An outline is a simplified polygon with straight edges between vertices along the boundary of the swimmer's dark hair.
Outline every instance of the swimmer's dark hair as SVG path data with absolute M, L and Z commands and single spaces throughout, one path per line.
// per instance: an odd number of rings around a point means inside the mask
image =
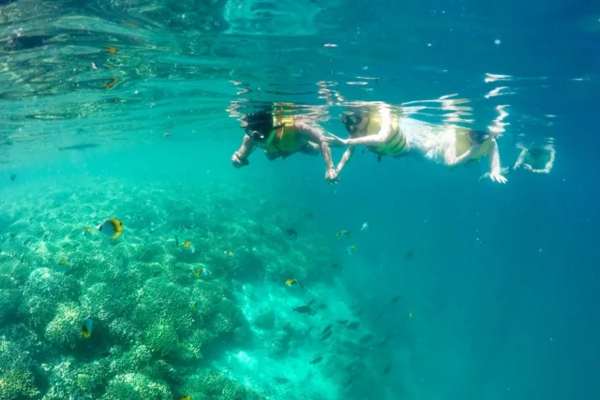
M 491 137 L 490 133 L 485 131 L 475 130 L 469 130 L 469 136 L 470 140 L 474 143 L 481 144 L 483 143 Z
M 341 117 L 341 119 L 346 128 L 350 129 L 358 123 L 365 115 L 365 113 L 361 110 L 357 108 L 356 109 L 352 109 L 343 113 Z
M 546 150 L 546 149 L 538 145 L 535 145 L 528 149 L 527 152 L 533 157 L 538 158 L 542 156 Z
M 266 133 L 272 131 L 274 127 L 273 122 L 273 115 L 272 111 L 268 109 L 258 111 L 245 115 L 243 118 L 247 124 L 246 131 L 248 132 L 257 131 L 262 133 Z

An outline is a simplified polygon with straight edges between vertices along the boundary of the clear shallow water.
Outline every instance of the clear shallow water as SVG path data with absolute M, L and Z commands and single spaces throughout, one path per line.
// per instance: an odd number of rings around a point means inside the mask
M 534 2 L 526 4 L 462 2 L 451 7 L 434 2 L 377 3 L 357 2 L 14 2 L 0 4 L 0 164 L 17 178 L 0 182 L 0 275 L 5 305 L 0 321 L 3 355 L 29 347 L 31 353 L 17 365 L 0 356 L 0 379 L 5 385 L 14 370 L 31 372 L 35 386 L 47 398 L 64 398 L 59 389 L 86 399 L 112 395 L 127 382 L 153 382 L 169 389 L 148 394 L 143 398 L 244 398 L 236 385 L 207 375 L 210 367 L 270 399 L 463 399 L 598 398 L 597 304 L 598 180 L 593 163 L 598 24 L 593 6 Z M 454 93 L 470 100 L 472 127 L 489 127 L 500 105 L 509 113 L 499 145 L 504 166 L 517 159 L 516 143 L 553 142 L 557 149 L 557 162 L 550 176 L 512 175 L 505 186 L 477 180 L 486 169 L 484 165 L 452 171 L 412 159 L 376 163 L 368 154 L 355 158 L 336 187 L 324 184 L 321 160 L 296 157 L 271 164 L 255 153 L 250 169 L 234 170 L 229 161 L 242 136 L 233 114 L 265 101 L 292 101 L 296 112 L 318 114 L 325 128 L 343 135 L 338 116 L 346 101 L 384 101 L 392 104 L 431 99 Z M 90 240 L 81 235 L 82 226 L 93 226 L 109 216 L 123 219 L 126 233 L 116 243 L 97 235 Z M 149 336 L 170 326 L 188 350 L 174 356 Z M 73 281 L 74 292 L 55 297 L 38 286 L 45 276 Z M 231 336 L 216 325 L 236 310 L 247 335 Z M 82 340 L 78 323 L 90 313 L 97 321 L 93 343 Z M 329 307 L 310 317 L 292 311 L 313 299 Z M 175 246 L 174 236 L 191 240 L 197 251 L 192 255 Z M 293 275 L 301 277 L 307 289 L 288 288 L 282 283 Z M 355 232 L 352 241 L 336 241 L 333 234 L 343 228 Z M 194 271 L 204 265 L 214 273 L 209 280 L 195 279 Z M 299 231 L 299 242 L 289 242 L 282 231 L 291 226 Z M 161 314 L 166 303 L 186 310 L 183 315 Z M 332 339 L 322 342 L 318 336 L 329 323 L 334 323 Z M 345 318 L 362 323 L 356 331 L 337 326 Z M 380 346 L 360 346 L 360 339 L 369 333 Z M 107 364 L 91 373 L 86 368 L 103 358 Z M 195 225 L 188 232 L 174 234 L 182 223 Z M 98 381 L 74 381 L 81 374 L 95 376 Z M 197 316 L 187 308 L 200 296 Z M 359 248 L 353 257 L 345 252 L 350 242 Z M 67 340 L 56 338 L 60 320 Z M 150 298 L 154 287 L 169 294 Z M 368 232 L 358 231 L 366 220 L 372 221 Z M 424 119 L 439 121 L 438 109 Z M 325 358 L 314 366 L 308 363 L 321 354 Z M 392 307 L 389 302 L 398 293 L 403 297 Z M 203 358 L 193 358 L 199 343 Z M 36 306 L 53 311 L 44 315 Z

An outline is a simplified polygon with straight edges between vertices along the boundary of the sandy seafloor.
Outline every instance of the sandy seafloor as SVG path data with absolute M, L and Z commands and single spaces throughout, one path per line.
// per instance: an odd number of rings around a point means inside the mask
M 183 181 L 143 183 L 136 179 L 87 177 L 81 179 L 39 180 L 34 184 L 4 185 L 0 218 L 0 343 L 0 399 L 178 399 L 188 394 L 192 399 L 395 399 L 411 390 L 403 381 L 401 359 L 410 359 L 410 350 L 401 342 L 411 328 L 407 323 L 405 332 L 386 332 L 373 320 L 374 310 L 365 313 L 365 308 L 348 294 L 339 278 L 349 257 L 344 250 L 354 239 L 335 239 L 336 228 L 321 224 L 318 216 L 251 185 L 236 187 L 216 180 L 190 186 Z M 125 227 L 122 236 L 113 240 L 93 228 L 107 218 L 119 218 Z M 89 314 L 94 322 L 92 336 L 86 340 L 81 333 L 81 323 Z M 398 306 L 387 297 L 381 299 L 381 313 Z M 293 226 L 299 233 L 297 240 L 288 238 L 284 230 Z M 294 313 L 294 308 L 310 303 L 310 314 Z M 320 335 L 330 323 L 333 334 L 322 341 Z M 206 267 L 211 275 L 197 278 L 195 271 Z M 289 287 L 284 282 L 292 277 L 302 284 Z M 83 235 L 84 226 L 92 228 L 92 235 Z M 361 324 L 355 329 L 346 328 L 352 321 Z M 354 237 L 361 234 L 359 227 L 352 227 Z M 185 241 L 193 243 L 188 250 L 182 248 Z

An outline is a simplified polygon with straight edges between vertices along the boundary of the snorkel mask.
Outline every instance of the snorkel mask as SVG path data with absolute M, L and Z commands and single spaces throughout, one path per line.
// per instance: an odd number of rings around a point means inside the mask
M 259 143 L 269 139 L 273 130 L 273 115 L 271 111 L 266 109 L 247 114 L 242 119 L 244 123 L 242 126 L 244 129 L 246 135 Z
M 245 127 L 245 134 L 251 138 L 252 139 L 258 142 L 261 142 L 265 140 L 267 136 L 264 132 L 247 127 L 246 129 Z
M 476 130 L 471 130 L 469 133 L 469 137 L 470 139 L 473 143 L 482 144 L 486 141 L 491 137 L 490 133 L 484 131 Z
M 363 118 L 362 114 L 358 112 L 344 112 L 341 116 L 342 123 L 345 125 L 348 131 L 354 131 L 356 128 L 361 122 Z
M 286 126 L 281 122 L 275 125 L 275 121 L 279 119 L 274 117 L 272 109 L 265 109 L 245 115 L 242 119 L 244 123 L 242 126 L 244 129 L 246 135 L 255 141 L 259 146 L 263 147 L 269 145 L 275 136 L 276 131 Z
M 539 158 L 543 156 L 544 154 L 548 152 L 548 150 L 544 148 L 537 145 L 528 148 L 527 150 L 528 154 L 535 158 Z
M 265 130 L 254 129 L 253 127 L 245 127 L 245 134 L 257 142 L 263 144 L 263 143 L 267 144 L 271 141 L 274 136 L 276 131 L 281 128 L 285 127 L 284 123 L 271 128 L 267 133 Z

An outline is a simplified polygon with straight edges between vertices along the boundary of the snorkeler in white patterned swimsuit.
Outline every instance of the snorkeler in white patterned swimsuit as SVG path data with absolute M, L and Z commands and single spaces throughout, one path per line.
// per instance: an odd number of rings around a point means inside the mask
M 352 156 L 356 145 L 364 145 L 368 150 L 377 154 L 380 161 L 383 156 L 389 156 L 396 158 L 415 153 L 450 167 L 479 159 L 486 155 L 490 158 L 490 179 L 497 182 L 505 183 L 506 179 L 501 173 L 499 156 L 496 141 L 493 134 L 469 129 L 447 124 L 438 126 L 404 116 L 392 112 L 391 107 L 383 103 L 363 104 L 351 107 L 349 111 L 344 113 L 341 118 L 349 134 L 350 139 L 342 139 L 333 135 L 324 139 L 330 143 L 349 146 L 334 171 L 339 175 L 342 170 Z
M 437 136 L 438 143 L 426 152 L 426 158 L 445 165 L 451 167 L 479 160 L 486 156 L 488 157 L 490 166 L 490 171 L 488 176 L 493 182 L 506 183 L 507 179 L 502 174 L 502 170 L 500 164 L 500 159 L 495 135 L 491 132 L 475 130 L 451 125 L 441 127 L 439 134 Z
M 364 145 L 366 149 L 376 154 L 379 162 L 385 155 L 394 158 L 399 158 L 416 151 L 424 155 L 429 149 L 436 145 L 435 132 L 432 126 L 407 117 L 400 117 L 398 113 L 392 112 L 391 107 L 384 103 L 376 103 L 372 102 L 349 107 L 349 110 L 342 115 L 341 119 L 349 135 L 349 139 L 342 139 L 332 134 L 324 139 L 333 144 L 348 146 L 335 170 L 338 175 L 352 157 L 357 145 Z

